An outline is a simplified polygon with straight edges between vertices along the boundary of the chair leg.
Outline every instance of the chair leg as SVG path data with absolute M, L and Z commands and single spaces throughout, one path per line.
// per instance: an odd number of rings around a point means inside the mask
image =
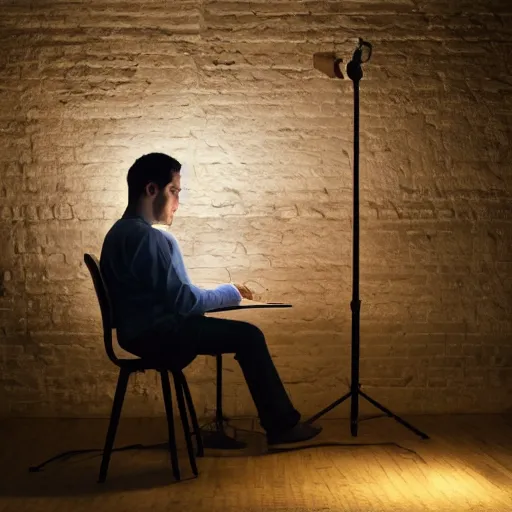
M 194 454 L 190 430 L 183 392 L 183 382 L 185 378 L 182 372 L 173 372 L 173 376 L 174 380 L 180 416 L 185 437 L 190 464 L 193 472 L 195 476 L 198 476 L 198 472 Z
M 195 409 L 188 384 L 185 378 L 183 378 L 183 388 L 187 405 L 188 410 L 190 414 L 192 423 L 193 430 L 192 434 L 196 436 L 197 452 L 198 457 L 204 457 L 204 449 L 200 430 Z
M 127 385 L 131 371 L 125 368 L 121 368 L 118 380 L 112 408 L 110 420 L 105 443 L 103 453 L 99 476 L 98 483 L 103 483 L 106 479 L 109 464 L 112 450 L 118 425 Z
M 175 434 L 173 412 L 172 399 L 169 378 L 167 370 L 160 370 L 162 384 L 162 388 L 168 426 L 169 444 L 169 449 L 172 468 L 175 479 L 179 481 L 181 479 L 178 460 Z

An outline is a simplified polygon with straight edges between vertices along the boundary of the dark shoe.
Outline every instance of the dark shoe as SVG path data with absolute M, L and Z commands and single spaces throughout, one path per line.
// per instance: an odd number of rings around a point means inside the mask
M 307 423 L 299 423 L 292 428 L 282 432 L 276 433 L 271 433 L 267 434 L 267 441 L 269 445 L 291 443 L 305 441 L 313 438 L 319 434 L 322 431 L 322 427 L 315 427 Z

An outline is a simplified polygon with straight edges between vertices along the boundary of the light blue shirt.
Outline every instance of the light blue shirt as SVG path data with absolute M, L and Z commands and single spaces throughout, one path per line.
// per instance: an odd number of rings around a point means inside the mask
M 212 309 L 239 305 L 242 298 L 237 288 L 231 284 L 223 284 L 211 289 L 204 289 L 192 284 L 186 269 L 178 242 L 171 233 L 154 228 L 141 216 L 118 219 L 106 235 L 101 252 L 100 267 L 112 303 L 114 327 L 117 329 L 118 341 L 131 340 L 154 328 L 170 330 L 174 329 L 182 319 L 191 315 L 200 315 Z

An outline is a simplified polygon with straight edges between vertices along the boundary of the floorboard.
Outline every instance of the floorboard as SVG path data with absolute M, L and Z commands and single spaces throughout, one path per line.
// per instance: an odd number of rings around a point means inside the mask
M 179 436 L 179 457 L 183 480 L 179 483 L 173 480 L 166 448 L 167 429 L 164 418 L 132 419 L 122 417 L 116 440 L 116 448 L 139 443 L 150 448 L 113 452 L 106 484 L 96 484 L 107 421 L 102 419 L 0 419 L 0 512 L 139 511 L 178 510 L 191 512 L 242 511 L 349 511 L 353 512 L 420 511 L 512 511 L 512 420 L 510 415 L 458 415 L 454 416 L 421 416 L 405 418 L 414 425 L 429 434 L 431 440 L 422 440 L 390 418 L 377 418 L 360 422 L 358 437 L 351 437 L 349 420 L 319 419 L 324 431 L 314 441 L 297 446 L 291 451 L 269 451 L 256 420 L 249 418 L 233 419 L 231 423 L 238 428 L 237 436 L 249 443 L 246 449 L 236 451 L 207 449 L 204 458 L 198 459 L 199 477 L 194 479 L 189 466 L 180 427 L 176 425 Z M 99 451 L 56 460 L 47 464 L 40 472 L 28 473 L 29 466 L 37 465 L 62 452 L 96 447 Z

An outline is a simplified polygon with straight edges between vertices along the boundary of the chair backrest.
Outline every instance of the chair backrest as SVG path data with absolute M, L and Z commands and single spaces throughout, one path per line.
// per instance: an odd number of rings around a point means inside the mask
M 112 339 L 113 320 L 111 303 L 105 283 L 100 270 L 99 262 L 95 256 L 87 253 L 84 253 L 84 261 L 91 275 L 101 311 L 104 335 L 104 345 L 108 356 L 113 363 L 119 366 L 119 360 L 114 353 Z

